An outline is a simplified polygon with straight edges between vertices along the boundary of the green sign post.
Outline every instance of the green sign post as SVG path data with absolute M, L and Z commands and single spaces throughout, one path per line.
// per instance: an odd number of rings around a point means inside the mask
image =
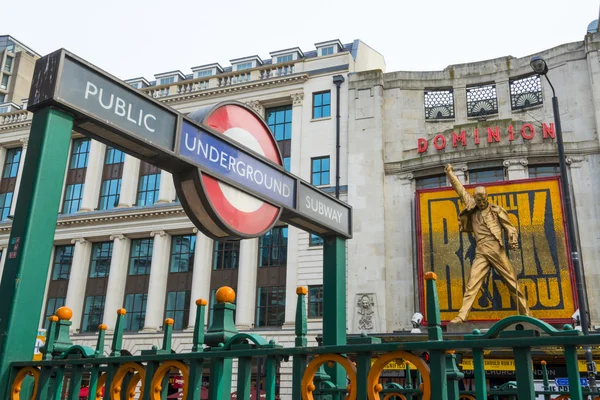
M 340 345 L 346 343 L 346 264 L 345 241 L 352 236 L 351 206 L 322 192 L 287 171 L 281 166 L 217 132 L 206 124 L 193 120 L 154 100 L 65 50 L 58 50 L 37 61 L 28 105 L 34 116 L 13 225 L 9 243 L 7 260 L 0 290 L 0 397 L 8 391 L 10 363 L 30 359 L 35 341 L 51 255 L 65 169 L 73 129 L 172 173 L 183 208 L 200 230 L 214 238 L 227 237 L 241 239 L 253 236 L 226 229 L 222 220 L 210 209 L 210 197 L 198 180 L 205 174 L 281 209 L 279 220 L 324 237 L 324 345 Z M 273 187 L 287 188 L 277 196 L 252 181 L 244 181 L 251 165 L 259 177 L 270 173 Z M 340 368 L 331 375 L 334 382 L 344 387 L 345 379 Z M 192 132 L 198 143 L 195 153 L 191 152 L 187 141 Z M 211 155 L 214 148 L 221 157 L 221 162 L 214 162 Z M 249 166 L 244 175 L 240 174 L 240 164 Z M 240 103 L 234 103 L 248 113 L 253 113 Z M 227 154 L 228 162 L 223 164 L 223 154 Z

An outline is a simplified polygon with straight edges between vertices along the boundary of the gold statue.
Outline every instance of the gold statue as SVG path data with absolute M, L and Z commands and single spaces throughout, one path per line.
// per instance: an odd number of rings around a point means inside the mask
M 462 323 L 468 319 L 468 315 L 479 291 L 484 281 L 493 268 L 506 284 L 512 296 L 516 298 L 518 314 L 530 315 L 525 296 L 519 288 L 515 271 L 504 249 L 504 239 L 502 229 L 506 231 L 510 248 L 514 250 L 518 248 L 518 235 L 517 230 L 510 221 L 506 210 L 499 206 L 488 202 L 486 188 L 481 186 L 475 188 L 473 196 L 467 192 L 454 173 L 452 165 L 446 164 L 445 171 L 452 186 L 466 207 L 459 213 L 459 228 L 461 232 L 472 232 L 476 241 L 476 255 L 472 263 L 469 280 L 464 294 L 462 306 L 457 317 L 450 321 L 450 323 Z

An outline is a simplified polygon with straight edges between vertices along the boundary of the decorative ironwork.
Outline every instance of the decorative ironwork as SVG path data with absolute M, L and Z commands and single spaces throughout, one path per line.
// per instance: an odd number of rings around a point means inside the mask
M 453 88 L 448 89 L 425 90 L 424 94 L 425 116 L 425 120 L 446 119 L 451 119 L 455 118 L 454 105 Z
M 487 85 L 468 87 L 466 88 L 467 104 L 467 117 L 479 117 L 498 113 L 498 105 L 496 89 L 496 84 L 489 84 Z
M 532 75 L 525 77 L 510 80 L 510 89 L 512 110 L 517 110 L 537 105 L 543 103 L 541 83 L 540 75 Z

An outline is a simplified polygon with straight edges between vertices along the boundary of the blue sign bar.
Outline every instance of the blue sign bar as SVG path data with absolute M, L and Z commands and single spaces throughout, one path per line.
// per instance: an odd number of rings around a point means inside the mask
M 213 173 L 216 178 L 225 177 L 242 186 L 255 191 L 278 203 L 295 209 L 295 180 L 282 173 L 275 168 L 235 148 L 225 141 L 212 134 L 198 128 L 183 120 L 181 140 L 179 150 L 180 155 L 205 168 L 208 173 Z
M 558 386 L 569 386 L 569 382 L 568 378 L 564 377 L 565 378 L 556 378 L 555 381 L 555 385 Z M 582 387 L 588 387 L 589 385 L 588 379 L 586 378 L 580 378 L 580 383 Z

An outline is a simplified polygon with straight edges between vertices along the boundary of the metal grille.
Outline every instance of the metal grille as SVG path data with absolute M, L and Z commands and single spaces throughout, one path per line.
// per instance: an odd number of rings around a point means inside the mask
M 537 105 L 543 103 L 541 84 L 541 80 L 539 74 L 517 79 L 511 79 L 510 84 L 511 102 L 512 110 L 517 110 Z
M 467 113 L 468 117 L 476 117 L 489 115 L 498 113 L 498 106 L 496 88 L 495 84 L 486 85 L 466 88 L 467 104 Z
M 453 88 L 448 89 L 439 90 L 425 90 L 424 95 L 425 115 L 425 119 L 429 120 L 444 119 L 451 119 L 455 117 L 454 107 Z

